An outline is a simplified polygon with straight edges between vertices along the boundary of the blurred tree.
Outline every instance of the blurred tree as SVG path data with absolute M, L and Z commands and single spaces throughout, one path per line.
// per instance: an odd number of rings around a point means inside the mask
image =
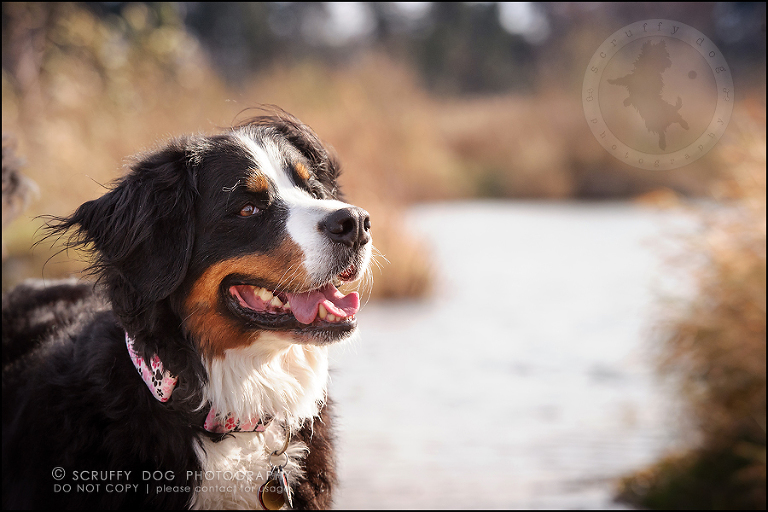
M 499 25 L 498 4 L 434 3 L 420 16 L 414 16 L 392 3 L 373 3 L 361 5 L 373 19 L 375 27 L 369 41 L 354 40 L 345 45 L 332 44 L 326 36 L 350 20 L 333 18 L 325 3 L 314 2 L 248 3 L 216 3 L 184 3 L 186 24 L 208 50 L 214 63 L 229 81 L 241 82 L 250 75 L 276 63 L 292 63 L 306 59 L 319 59 L 327 63 L 375 47 L 408 61 L 420 70 L 429 86 L 437 91 L 449 93 L 476 93 L 531 89 L 534 81 L 533 53 L 531 47 L 522 37 L 508 33 Z
M 33 119 L 41 113 L 53 94 L 63 95 L 62 90 L 41 85 L 44 80 L 61 80 L 67 70 L 73 70 L 73 62 L 80 62 L 93 75 L 88 85 L 95 89 L 128 89 L 122 84 L 129 83 L 137 73 L 157 72 L 166 79 L 176 78 L 198 46 L 188 37 L 176 7 L 166 3 L 130 3 L 126 2 L 81 4 L 50 2 L 3 2 L 2 7 L 2 64 L 4 81 L 19 95 L 21 108 L 29 114 L 25 119 Z
M 291 65 L 304 60 L 325 63 L 349 62 L 349 58 L 375 48 L 415 66 L 431 90 L 451 94 L 477 94 L 532 90 L 550 86 L 578 89 L 589 57 L 609 33 L 633 21 L 654 18 L 679 20 L 709 35 L 726 55 L 736 80 L 758 86 L 765 83 L 765 3 L 610 3 L 606 4 L 544 3 L 529 6 L 548 25 L 548 35 L 535 41 L 513 32 L 500 23 L 500 3 L 433 2 L 417 5 L 387 2 L 361 3 L 346 11 L 322 2 L 184 2 L 180 3 L 94 2 L 83 5 L 120 28 L 129 38 L 143 35 L 142 26 L 158 28 L 172 19 L 182 22 L 201 43 L 222 75 L 231 83 L 239 83 L 275 64 Z M 39 39 L 64 4 L 3 3 L 3 67 L 24 88 L 34 88 L 36 69 L 40 68 L 39 56 L 34 49 L 42 46 Z M 373 24 L 373 29 L 351 39 L 333 37 L 360 23 L 362 18 L 349 15 L 354 11 Z
M 185 21 L 187 26 L 209 52 L 212 62 L 229 82 L 236 82 L 242 80 L 253 70 L 257 70 L 272 63 L 279 49 L 277 39 L 270 29 L 268 21 L 270 8 L 268 4 L 257 2 L 227 2 L 186 3 Z
M 331 51 L 319 46 L 317 28 L 327 20 L 328 14 L 325 4 L 317 2 L 287 2 L 273 3 L 251 2 L 185 2 L 185 17 L 187 26 L 209 52 L 212 62 L 229 82 L 241 83 L 253 73 L 257 73 L 277 63 L 290 64 L 306 58 L 320 58 L 326 61 Z
M 43 65 L 43 50 L 46 34 L 50 29 L 56 16 L 56 7 L 45 4 L 35 4 L 2 2 L 2 70 L 14 87 L 21 91 L 21 96 L 26 100 L 21 107 L 38 111 L 41 107 L 40 75 Z
M 430 20 L 423 36 L 410 38 L 409 45 L 413 60 L 424 75 L 428 85 L 437 91 L 451 93 L 483 93 L 515 90 L 519 91 L 530 90 L 534 85 L 532 48 L 522 37 L 511 34 L 504 30 L 499 21 L 498 3 L 469 4 L 456 2 L 433 3 L 427 15 Z

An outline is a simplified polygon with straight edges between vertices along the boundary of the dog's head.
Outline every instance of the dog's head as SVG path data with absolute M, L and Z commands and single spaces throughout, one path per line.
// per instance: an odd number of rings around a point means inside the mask
M 360 278 L 368 267 L 372 249 L 369 213 L 341 200 L 337 183 L 340 168 L 334 157 L 311 130 L 290 115 L 282 113 L 258 117 L 216 136 L 192 136 L 173 140 L 164 148 L 138 158 L 127 175 L 102 197 L 84 204 L 70 217 L 51 224 L 55 232 L 75 228 L 69 245 L 82 247 L 92 242 L 96 257 L 93 267 L 104 283 L 115 310 L 128 332 L 149 342 L 146 352 L 163 352 L 167 347 L 152 337 L 176 327 L 198 344 L 195 348 L 210 360 L 222 356 L 227 349 L 253 345 L 263 337 L 273 344 L 324 344 L 346 338 L 355 329 L 359 300 L 356 291 L 345 295 L 336 287 Z

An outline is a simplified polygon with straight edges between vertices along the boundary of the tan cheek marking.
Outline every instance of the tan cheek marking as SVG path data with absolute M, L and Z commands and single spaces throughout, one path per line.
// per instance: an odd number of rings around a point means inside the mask
M 258 193 L 267 191 L 269 186 L 269 182 L 265 176 L 256 170 L 254 170 L 247 179 L 246 184 L 247 188 L 252 191 Z
M 308 170 L 305 165 L 300 162 L 297 162 L 294 164 L 294 168 L 297 174 L 303 181 L 307 181 L 310 177 L 310 174 Z
M 300 248 L 292 240 L 286 240 L 269 254 L 244 256 L 219 262 L 208 268 L 194 284 L 191 291 L 184 304 L 185 314 L 184 328 L 191 334 L 203 356 L 210 360 L 223 357 L 226 350 L 249 345 L 257 340 L 260 330 L 248 330 L 240 319 L 236 318 L 219 303 L 219 293 L 220 285 L 224 278 L 232 274 L 251 276 L 254 280 L 294 289 L 308 288 L 312 285 L 303 263 L 304 256 Z

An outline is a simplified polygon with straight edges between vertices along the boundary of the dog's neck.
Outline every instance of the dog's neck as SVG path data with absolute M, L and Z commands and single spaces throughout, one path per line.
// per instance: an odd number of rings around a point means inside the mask
M 298 429 L 307 421 L 317 416 L 326 398 L 328 375 L 328 347 L 291 343 L 287 335 L 267 332 L 261 334 L 258 340 L 249 346 L 227 350 L 223 356 L 206 362 L 208 380 L 203 391 L 203 400 L 218 410 L 228 411 L 240 417 L 270 417 L 279 419 L 292 429 Z

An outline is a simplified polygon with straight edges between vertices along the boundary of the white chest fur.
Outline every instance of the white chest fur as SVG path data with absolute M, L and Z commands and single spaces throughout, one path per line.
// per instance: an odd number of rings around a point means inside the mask
M 228 350 L 223 358 L 217 359 L 208 364 L 209 381 L 205 391 L 205 402 L 220 411 L 232 412 L 237 418 L 273 417 L 272 423 L 264 433 L 240 432 L 231 434 L 218 443 L 202 436 L 196 452 L 203 468 L 200 475 L 195 475 L 199 486 L 195 490 L 191 507 L 207 509 L 261 508 L 258 498 L 259 487 L 266 482 L 270 469 L 270 454 L 281 449 L 286 436 L 281 425 L 286 425 L 294 432 L 317 416 L 325 399 L 328 376 L 328 356 L 326 347 L 292 344 L 284 336 L 268 333 L 247 347 Z M 303 443 L 294 441 L 287 447 L 288 464 L 284 469 L 290 481 L 300 477 L 300 463 L 308 449 Z M 273 459 L 272 463 L 281 464 L 285 460 L 283 456 Z
M 259 487 L 265 483 L 270 470 L 269 460 L 270 454 L 282 448 L 284 438 L 277 428 L 269 428 L 265 433 L 236 433 L 219 442 L 214 442 L 207 439 L 202 440 L 198 453 L 203 469 L 197 479 L 199 483 L 193 498 L 192 507 L 198 509 L 262 509 L 258 497 Z M 291 442 L 286 452 L 288 463 L 285 468 L 289 481 L 295 481 L 302 476 L 300 466 L 301 459 L 305 456 L 307 448 L 302 442 Z M 273 462 L 279 464 L 285 460 L 285 456 L 273 457 Z

